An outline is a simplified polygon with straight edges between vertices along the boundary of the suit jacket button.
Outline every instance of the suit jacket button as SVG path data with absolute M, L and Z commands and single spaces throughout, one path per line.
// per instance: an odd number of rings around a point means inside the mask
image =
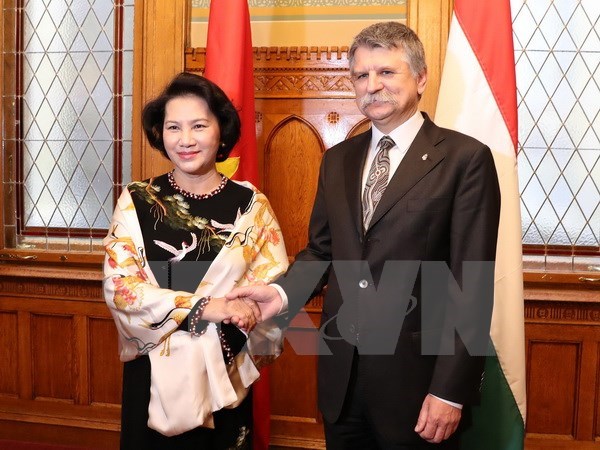
M 368 282 L 368 281 L 364 279 L 359 281 L 359 287 L 363 289 L 367 288 L 369 283 Z
M 349 329 L 350 333 L 354 334 L 356 330 L 355 325 L 353 324 L 351 325 L 350 325 Z

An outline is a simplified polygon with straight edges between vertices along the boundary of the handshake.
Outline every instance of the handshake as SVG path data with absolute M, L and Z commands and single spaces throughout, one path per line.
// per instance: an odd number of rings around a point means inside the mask
M 216 322 L 230 323 L 235 325 L 246 332 L 250 332 L 256 325 L 277 315 L 281 311 L 283 301 L 278 291 L 275 287 L 262 284 L 235 288 L 224 297 L 211 299 L 207 304 L 203 314 L 205 320 Z

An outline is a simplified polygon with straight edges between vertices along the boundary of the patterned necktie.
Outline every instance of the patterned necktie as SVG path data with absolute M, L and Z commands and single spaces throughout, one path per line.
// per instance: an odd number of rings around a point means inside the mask
M 394 141 L 387 135 L 381 138 L 378 144 L 378 150 L 370 168 L 362 198 L 363 216 L 363 224 L 365 231 L 368 227 L 374 212 L 387 186 L 390 168 L 389 150 L 395 145 Z

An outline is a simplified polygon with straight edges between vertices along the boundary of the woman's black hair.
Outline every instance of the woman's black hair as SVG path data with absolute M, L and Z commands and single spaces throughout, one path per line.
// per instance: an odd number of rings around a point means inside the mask
M 233 104 L 221 88 L 208 79 L 192 73 L 183 72 L 175 76 L 160 95 L 146 104 L 142 112 L 142 123 L 144 131 L 151 146 L 160 151 L 164 156 L 168 158 L 163 141 L 163 127 L 165 115 L 165 109 L 167 102 L 174 98 L 189 96 L 195 96 L 206 101 L 209 109 L 215 116 L 219 124 L 221 143 L 217 153 L 216 161 L 221 162 L 226 160 L 234 146 L 240 138 L 241 124 L 239 116 Z

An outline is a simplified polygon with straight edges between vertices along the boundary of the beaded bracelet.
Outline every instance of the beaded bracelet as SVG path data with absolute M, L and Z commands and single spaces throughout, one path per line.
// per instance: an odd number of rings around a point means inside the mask
M 230 365 L 233 363 L 234 359 L 234 355 L 232 350 L 230 346 L 226 340 L 223 332 L 222 329 L 219 329 L 218 333 L 222 349 L 222 350 L 226 365 Z
M 201 298 L 194 306 L 192 310 L 188 316 L 188 329 L 190 333 L 194 336 L 199 337 L 205 333 L 209 322 L 202 319 L 202 316 L 205 308 L 212 298 L 210 296 L 206 296 Z

